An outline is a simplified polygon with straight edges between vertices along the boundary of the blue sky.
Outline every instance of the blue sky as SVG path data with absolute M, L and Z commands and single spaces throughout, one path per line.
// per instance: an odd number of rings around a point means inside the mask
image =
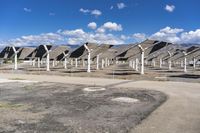
M 176 43 L 200 43 L 200 7 L 199 9 L 200 1 L 198 0 L 0 0 L 0 45 L 6 45 L 4 44 L 14 43 L 17 45 L 30 45 L 40 43 L 59 43 L 79 44 L 85 41 L 92 41 L 100 43 L 115 43 L 113 44 L 128 43 L 141 41 L 147 38 L 157 39 L 169 41 Z M 87 24 L 92 23 L 90 26 Z

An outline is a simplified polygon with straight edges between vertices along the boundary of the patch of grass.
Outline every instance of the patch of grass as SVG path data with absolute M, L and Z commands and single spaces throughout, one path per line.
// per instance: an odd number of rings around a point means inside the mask
M 6 109 L 11 108 L 18 108 L 24 106 L 23 104 L 13 104 L 4 102 L 0 102 L 0 108 L 8 108 Z
M 20 78 L 9 78 L 9 80 L 24 80 L 26 79 Z
M 27 90 L 32 90 L 33 88 L 33 86 L 27 85 L 29 86 L 24 86 L 24 89 Z

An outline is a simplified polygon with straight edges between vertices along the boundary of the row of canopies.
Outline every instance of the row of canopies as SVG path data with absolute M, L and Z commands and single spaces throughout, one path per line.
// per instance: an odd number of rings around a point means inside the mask
M 86 60 L 87 68 L 87 72 L 90 72 L 91 64 L 94 63 L 96 64 L 96 69 L 99 69 L 99 67 L 103 68 L 107 66 L 121 62 L 129 62 L 129 65 L 135 69 L 137 72 L 139 69 L 141 74 L 144 74 L 144 69 L 145 65 L 150 64 L 154 66 L 159 63 L 160 67 L 162 67 L 163 62 L 167 62 L 170 70 L 172 68 L 172 64 L 176 64 L 178 63 L 184 66 L 184 71 L 187 72 L 187 66 L 188 62 L 193 62 L 193 66 L 195 67 L 197 62 L 200 58 L 200 47 L 192 46 L 188 48 L 180 46 L 181 45 L 174 44 L 167 42 L 155 40 L 146 40 L 140 43 L 116 46 L 105 44 L 85 43 L 75 49 L 73 49 L 66 45 L 61 45 L 57 46 L 51 45 L 41 45 L 37 47 L 23 47 L 7 46 L 1 51 L 0 56 L 1 60 L 7 60 L 11 59 L 14 60 L 14 69 L 17 69 L 17 60 L 28 60 L 34 63 L 37 62 L 39 68 L 40 66 L 40 62 L 45 60 L 47 72 L 50 70 L 50 65 L 49 67 L 50 62 L 63 61 L 63 67 L 67 69 L 67 63 L 69 63 L 69 60 L 74 61 L 77 67 L 77 61 L 83 61 L 83 65 Z

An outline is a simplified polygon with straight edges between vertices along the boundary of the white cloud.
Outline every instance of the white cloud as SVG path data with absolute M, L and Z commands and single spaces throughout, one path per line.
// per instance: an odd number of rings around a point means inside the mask
M 117 5 L 118 9 L 122 9 L 126 7 L 127 6 L 123 3 L 117 3 Z
M 195 31 L 191 31 L 182 33 L 180 37 L 182 41 L 182 43 L 196 43 L 200 44 L 200 29 L 196 29 Z
M 55 16 L 56 14 L 52 12 L 51 13 L 50 11 L 49 16 Z
M 179 37 L 180 33 L 181 33 L 185 30 L 177 28 L 165 27 L 167 28 L 164 28 L 157 32 L 153 34 L 150 38 L 155 39 L 166 41 L 172 42 L 173 43 L 177 43 L 182 42 L 181 38 Z
M 97 17 L 101 15 L 103 13 L 99 10 L 95 9 L 96 10 L 92 10 L 91 13 L 91 14 L 96 16 Z
M 80 8 L 80 10 L 79 11 L 83 13 L 89 13 L 91 11 L 87 9 Z
M 29 8 L 24 8 L 22 9 L 26 12 L 31 12 L 33 11 Z
M 113 44 L 120 44 L 124 43 L 124 41 L 118 37 L 112 34 L 98 33 L 88 33 L 84 31 L 81 29 L 77 29 L 73 30 L 66 30 L 61 32 L 61 34 L 65 36 L 66 38 L 67 36 L 67 42 L 70 44 L 80 44 L 86 42 L 102 43 Z
M 175 10 L 175 6 L 173 5 L 166 5 L 165 8 L 165 10 L 169 12 L 173 12 Z
M 91 22 L 88 24 L 88 28 L 92 29 L 96 29 L 97 28 L 97 24 L 95 22 Z
M 113 6 L 111 6 L 110 9 L 111 10 L 115 7 Z
M 139 42 L 143 41 L 147 39 L 147 35 L 143 33 L 136 33 L 132 35 L 134 40 L 138 42 Z
M 96 9 L 92 10 L 86 9 L 81 8 L 79 11 L 85 14 L 91 13 L 90 14 L 95 16 L 96 17 L 100 16 L 101 14 L 102 16 L 102 12 L 101 11 Z
M 118 24 L 114 22 L 107 22 L 105 23 L 100 27 L 97 29 L 97 32 L 102 33 L 106 31 L 106 30 L 113 31 L 122 31 L 123 29 L 121 24 Z

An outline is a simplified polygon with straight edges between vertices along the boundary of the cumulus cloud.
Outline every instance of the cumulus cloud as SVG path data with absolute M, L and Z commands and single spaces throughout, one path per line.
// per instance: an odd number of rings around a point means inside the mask
M 89 14 L 88 13 L 95 16 L 96 17 L 100 16 L 101 14 L 102 16 L 102 12 L 101 11 L 96 9 L 92 10 L 80 8 L 80 10 L 79 11 L 85 14 Z
M 95 9 L 96 10 L 92 10 L 91 13 L 91 14 L 96 16 L 97 17 L 101 15 L 103 13 L 99 10 Z
M 26 12 L 31 12 L 33 11 L 29 8 L 24 8 L 22 9 Z
M 122 31 L 123 29 L 121 24 L 118 24 L 114 22 L 107 22 L 105 23 L 100 27 L 97 29 L 97 32 L 102 33 L 106 31 L 106 30 L 111 31 Z
M 57 15 L 53 12 L 50 12 L 49 15 L 50 16 L 54 16 Z
M 22 36 L 18 38 L 12 39 L 5 41 L 1 42 L 0 46 L 1 44 L 1 46 L 4 45 L 8 45 L 23 46 L 33 46 L 43 44 L 55 43 L 59 41 L 62 41 L 63 39 L 63 37 L 56 33 L 45 33 L 38 35 L 34 35 Z
M 110 9 L 111 10 L 115 7 L 113 6 L 111 6 Z
M 86 42 L 102 43 L 113 44 L 120 44 L 124 43 L 124 41 L 120 39 L 116 36 L 112 34 L 98 33 L 89 33 L 82 30 L 84 29 L 78 29 L 74 30 L 65 30 L 61 32 L 60 33 L 65 36 L 67 36 L 67 42 L 70 44 L 78 44 Z
M 175 6 L 173 5 L 166 5 L 165 8 L 165 10 L 169 12 L 173 12 L 175 10 Z
M 182 41 L 180 37 L 179 36 L 180 33 L 184 31 L 183 29 L 175 28 L 167 27 L 165 28 L 164 28 L 157 32 L 153 34 L 150 38 L 155 39 L 166 41 L 168 41 L 174 43 L 178 43 Z
M 80 8 L 80 10 L 79 11 L 83 13 L 89 13 L 91 11 L 87 9 Z
M 196 43 L 200 44 L 200 29 L 196 29 L 195 31 L 183 32 L 180 37 L 182 41 L 182 43 Z
M 127 6 L 123 3 L 117 3 L 117 5 L 118 9 L 122 9 L 126 7 Z
M 147 35 L 143 33 L 136 33 L 132 35 L 133 39 L 138 42 L 139 42 L 143 41 L 147 39 Z
M 91 22 L 88 24 L 88 28 L 93 29 L 93 30 L 97 28 L 97 24 L 95 22 Z

